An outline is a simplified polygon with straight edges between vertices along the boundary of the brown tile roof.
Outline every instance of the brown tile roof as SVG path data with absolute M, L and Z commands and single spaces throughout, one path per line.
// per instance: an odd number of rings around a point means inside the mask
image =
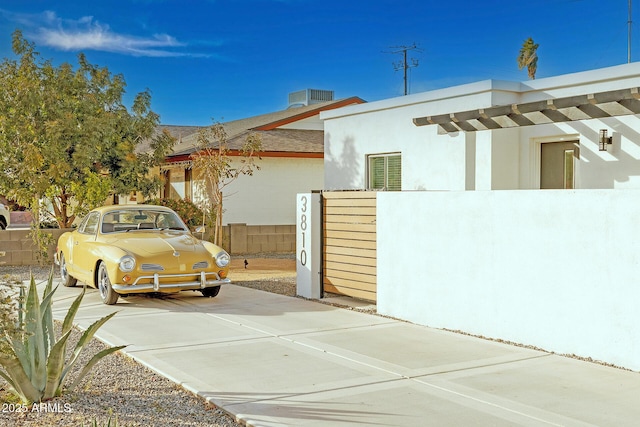
M 323 131 L 317 130 L 278 129 L 277 127 L 313 116 L 323 111 L 357 103 L 365 102 L 356 96 L 351 98 L 309 105 L 251 117 L 223 123 L 228 139 L 229 149 L 239 149 L 242 145 L 246 136 L 251 131 L 258 133 L 262 136 L 263 152 L 323 153 Z M 177 127 L 166 127 L 176 137 L 175 131 L 182 132 L 181 137 L 174 147 L 174 153 L 169 157 L 178 156 L 184 156 L 193 153 L 197 144 L 197 132 L 199 127 Z
M 170 134 L 176 138 L 176 146 L 182 143 L 183 139 L 191 135 L 197 134 L 198 130 L 202 127 L 198 126 L 190 126 L 168 125 L 160 125 L 156 127 L 151 139 L 145 139 L 136 149 L 137 153 L 150 151 L 150 144 L 152 139 L 153 138 L 160 134 L 163 130 L 167 130 Z
M 288 152 L 311 153 L 324 153 L 324 132 L 319 130 L 276 129 L 269 131 L 248 131 L 230 140 L 230 148 L 240 148 L 244 142 L 245 136 L 252 132 L 260 135 L 262 143 L 262 152 Z
M 190 126 L 168 125 L 160 125 L 156 128 L 155 135 L 161 132 L 165 129 L 169 131 L 173 136 L 177 138 L 178 142 L 179 142 L 184 138 L 196 133 L 197 133 L 201 126 Z

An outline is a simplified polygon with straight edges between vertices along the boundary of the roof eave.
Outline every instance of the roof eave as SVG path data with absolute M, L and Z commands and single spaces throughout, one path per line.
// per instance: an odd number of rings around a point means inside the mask
M 310 110 L 279 120 L 253 128 L 252 130 L 270 130 L 314 116 L 322 112 L 344 107 L 348 105 L 359 104 L 367 102 L 358 97 L 350 97 L 335 102 L 328 105 L 324 105 L 315 109 Z

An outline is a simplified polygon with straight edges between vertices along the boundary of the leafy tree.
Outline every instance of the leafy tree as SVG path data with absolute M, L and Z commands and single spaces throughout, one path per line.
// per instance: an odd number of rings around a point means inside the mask
M 197 150 L 191 156 L 197 185 L 201 193 L 206 197 L 201 204 L 204 211 L 208 212 L 214 225 L 213 236 L 213 243 L 222 246 L 223 202 L 223 191 L 225 187 L 242 175 L 253 175 L 254 171 L 260 169 L 255 161 L 262 148 L 262 142 L 260 136 L 254 133 L 248 133 L 240 149 L 236 151 L 238 160 L 232 160 L 233 150 L 229 148 L 228 137 L 224 126 L 220 123 L 215 123 L 211 126 L 200 130 L 197 139 Z
M 537 60 L 538 62 L 537 51 L 539 45 L 534 43 L 533 39 L 530 37 L 525 40 L 522 47 L 519 52 L 517 60 L 519 70 L 527 66 L 528 75 L 530 79 L 535 79 L 535 75 L 537 70 Z
M 70 227 L 77 216 L 103 203 L 110 194 L 125 194 L 136 190 L 147 196 L 159 188 L 160 178 L 148 176 L 149 169 L 162 162 L 173 146 L 174 138 L 166 132 L 153 136 L 160 117 L 150 109 L 151 97 L 149 90 L 136 94 L 130 112 L 122 101 L 126 85 L 123 75 L 112 75 L 108 70 L 89 63 L 83 53 L 78 55 L 77 69 L 67 62 L 55 67 L 51 61 L 42 61 L 33 44 L 24 39 L 20 30 L 13 33 L 13 50 L 18 60 L 5 59 L 0 64 L 0 192 L 24 205 L 35 207 L 41 198 L 53 213 L 60 227 Z M 140 149 L 144 141 L 151 141 L 148 151 Z
M 175 211 L 190 229 L 194 229 L 203 222 L 204 212 L 195 204 L 187 198 L 183 199 L 155 198 L 146 200 L 145 203 L 155 205 L 159 205 L 168 207 Z

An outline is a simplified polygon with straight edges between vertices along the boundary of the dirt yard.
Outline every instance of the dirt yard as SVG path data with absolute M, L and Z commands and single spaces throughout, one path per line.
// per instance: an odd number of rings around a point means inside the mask
M 291 256 L 283 256 L 281 257 L 251 257 L 235 256 L 232 258 L 229 276 L 233 281 L 242 281 L 262 279 L 281 278 L 292 278 L 296 276 L 296 260 Z M 245 259 L 247 263 L 245 267 Z

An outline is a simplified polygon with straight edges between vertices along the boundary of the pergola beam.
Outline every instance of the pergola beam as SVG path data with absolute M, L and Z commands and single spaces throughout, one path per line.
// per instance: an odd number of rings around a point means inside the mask
M 640 88 L 634 88 L 560 98 L 553 98 L 518 104 L 503 105 L 474 110 L 470 110 L 437 115 L 413 118 L 415 126 L 422 126 L 435 124 L 439 126 L 439 133 L 450 133 L 462 131 L 471 132 L 482 130 L 518 127 L 552 123 L 558 123 L 589 119 L 603 118 L 634 114 L 640 114 Z

